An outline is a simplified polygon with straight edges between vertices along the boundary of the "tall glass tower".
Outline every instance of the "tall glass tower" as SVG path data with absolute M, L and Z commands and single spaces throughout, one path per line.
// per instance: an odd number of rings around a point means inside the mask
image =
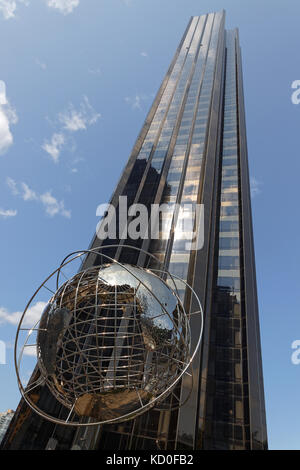
M 158 240 L 145 239 L 123 240 L 120 233 L 117 239 L 100 240 L 96 235 L 89 248 L 95 248 L 101 245 L 118 244 L 118 248 L 107 248 L 106 253 L 119 261 L 141 266 L 150 266 L 147 257 L 124 246 L 130 244 L 156 255 L 170 272 L 184 279 L 194 288 L 202 303 L 204 311 L 204 331 L 201 347 L 193 363 L 193 380 L 186 374 L 162 410 L 154 409 L 135 419 L 124 423 L 93 428 L 80 428 L 76 431 L 46 422 L 29 410 L 25 403 L 21 402 L 3 444 L 4 448 L 17 449 L 66 448 L 131 449 L 267 449 L 267 439 L 259 326 L 251 210 L 241 60 L 238 30 L 224 30 L 225 12 L 221 11 L 191 18 L 173 59 L 150 110 L 111 200 L 111 204 L 118 208 L 119 196 L 126 196 L 128 205 L 139 203 L 150 208 L 151 204 L 168 204 L 169 223 Z M 175 210 L 175 204 L 204 204 L 204 243 L 201 249 L 186 249 L 187 232 L 183 244 L 182 221 Z M 35 391 L 37 400 L 59 417 L 65 411 L 44 386 Z M 99 263 L 98 255 L 87 255 L 82 267 L 86 268 Z M 187 305 L 191 299 L 182 287 L 179 294 Z M 176 401 L 188 396 L 183 406 L 178 407 Z

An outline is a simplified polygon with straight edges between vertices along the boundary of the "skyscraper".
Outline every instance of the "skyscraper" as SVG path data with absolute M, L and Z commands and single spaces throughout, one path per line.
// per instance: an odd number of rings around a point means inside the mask
M 101 240 L 95 235 L 90 247 L 95 248 L 101 245 L 119 244 L 118 248 L 107 248 L 106 254 L 120 261 L 141 266 L 150 266 L 147 257 L 126 248 L 128 244 L 141 248 L 157 256 L 168 270 L 189 282 L 200 298 L 204 309 L 204 332 L 201 347 L 193 363 L 193 374 L 184 376 L 172 397 L 167 400 L 163 410 L 154 409 L 135 419 L 124 423 L 93 428 L 67 429 L 47 422 L 31 412 L 22 401 L 3 444 L 6 449 L 41 448 L 154 449 L 267 449 L 267 441 L 254 256 L 242 74 L 238 30 L 224 30 L 225 12 L 220 12 L 191 18 L 186 30 L 139 135 L 127 164 L 110 202 L 117 208 L 120 196 L 126 196 L 128 206 L 137 202 L 150 209 L 151 204 L 168 204 L 170 223 L 158 240 L 144 239 L 123 239 L 120 233 L 116 239 Z M 204 204 L 204 242 L 202 249 L 187 249 L 188 232 L 183 238 L 181 217 L 175 212 L 175 204 Z M 34 391 L 37 400 L 58 416 L 63 415 L 65 411 L 44 386 Z M 100 256 L 89 254 L 82 265 L 83 269 L 100 263 Z M 188 304 L 189 296 L 182 287 L 180 293 L 183 301 Z M 176 406 L 181 397 L 188 397 L 181 407 Z M 198 338 L 192 337 L 194 344 Z
M 9 426 L 9 424 L 12 418 L 13 418 L 14 412 L 14 411 L 10 409 L 5 412 L 0 413 L 0 444 Z

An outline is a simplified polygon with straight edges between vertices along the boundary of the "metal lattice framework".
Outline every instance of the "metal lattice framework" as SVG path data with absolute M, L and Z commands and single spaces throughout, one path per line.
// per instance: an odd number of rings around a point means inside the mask
M 58 424 L 82 426 L 119 422 L 131 419 L 159 404 L 170 395 L 184 374 L 189 374 L 188 370 L 199 347 L 202 335 L 203 315 L 201 304 L 193 289 L 184 281 L 180 280 L 191 293 L 197 306 L 196 310 L 186 312 L 177 290 L 177 276 L 172 276 L 167 270 L 152 270 L 120 263 L 103 253 L 104 248 L 116 247 L 111 245 L 106 247 L 72 253 L 63 262 L 60 267 L 51 274 L 37 290 L 26 306 L 18 327 L 15 348 L 15 362 L 19 388 L 25 400 L 32 409 L 45 418 Z M 69 414 L 64 420 L 45 413 L 30 397 L 30 392 L 41 385 L 46 385 L 59 402 L 69 409 Z M 51 298 L 37 323 L 29 328 L 24 328 L 27 312 L 41 289 L 56 275 L 58 289 Z M 40 374 L 37 380 L 24 387 L 20 379 L 19 371 L 25 348 L 32 345 L 29 340 L 35 332 L 38 363 Z M 105 263 L 80 271 L 59 286 L 63 268 L 82 256 L 100 253 Z M 190 318 L 194 313 L 200 315 L 198 343 L 191 352 Z M 24 330 L 28 333 L 18 358 L 20 332 Z M 148 253 L 143 252 L 158 262 L 157 258 Z

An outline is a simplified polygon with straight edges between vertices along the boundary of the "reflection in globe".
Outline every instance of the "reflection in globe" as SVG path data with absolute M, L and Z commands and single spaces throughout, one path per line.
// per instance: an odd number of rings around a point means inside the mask
M 37 339 L 38 365 L 41 373 L 49 389 L 63 405 L 75 412 L 77 416 L 93 418 L 98 422 L 131 419 L 154 405 L 159 397 L 172 386 L 187 366 L 190 358 L 190 332 L 188 318 L 175 292 L 160 278 L 152 272 L 135 266 L 113 263 L 91 268 L 75 275 L 59 288 L 46 307 L 41 317 Z

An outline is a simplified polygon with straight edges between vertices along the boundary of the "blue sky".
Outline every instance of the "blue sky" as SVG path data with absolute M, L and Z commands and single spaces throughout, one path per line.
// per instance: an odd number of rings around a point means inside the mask
M 292 341 L 300 339 L 299 242 L 299 149 L 300 105 L 291 104 L 292 82 L 299 79 L 300 5 L 299 0 L 230 0 L 217 1 L 175 0 L 0 0 L 0 79 L 7 85 L 0 84 L 0 257 L 1 262 L 0 297 L 0 340 L 7 342 L 7 365 L 0 365 L 0 411 L 16 407 L 19 399 L 12 359 L 16 321 L 33 291 L 69 251 L 87 247 L 97 225 L 96 206 L 108 201 L 121 173 L 154 96 L 166 71 L 190 16 L 225 9 L 227 14 L 227 28 L 239 27 L 242 48 L 250 170 L 253 189 L 252 198 L 268 431 L 270 449 L 300 449 L 299 406 L 300 367 L 291 363 Z M 33 359 L 28 356 L 28 369 Z

